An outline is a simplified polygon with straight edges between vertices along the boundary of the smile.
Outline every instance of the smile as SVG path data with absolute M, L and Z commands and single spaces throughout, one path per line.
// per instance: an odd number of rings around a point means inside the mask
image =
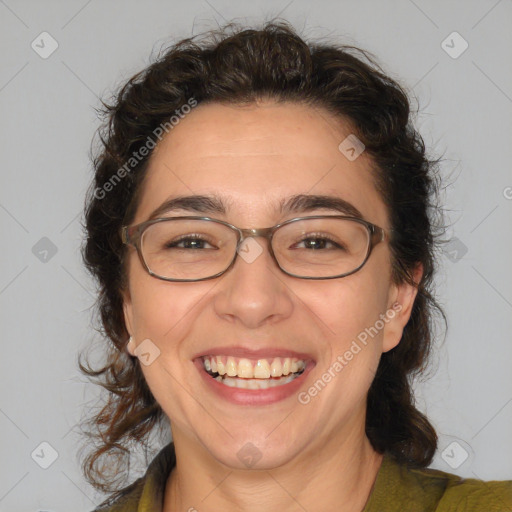
M 274 357 L 269 359 L 261 358 L 254 360 L 222 355 L 203 356 L 202 360 L 204 369 L 208 375 L 223 385 L 234 388 L 254 390 L 261 390 L 288 384 L 303 373 L 307 364 L 305 360 L 292 357 Z

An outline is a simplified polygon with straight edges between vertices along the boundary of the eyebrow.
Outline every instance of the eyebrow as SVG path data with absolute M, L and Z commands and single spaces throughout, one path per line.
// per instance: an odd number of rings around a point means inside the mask
M 182 196 L 172 197 L 168 199 L 153 211 L 148 220 L 152 220 L 159 217 L 165 213 L 170 213 L 177 210 L 185 210 L 196 213 L 203 214 L 212 214 L 210 213 L 222 214 L 226 214 L 226 208 L 221 198 L 214 196 L 193 195 L 189 196 Z
M 313 211 L 313 210 L 322 209 L 330 210 L 350 216 L 363 219 L 361 212 L 353 205 L 340 197 L 327 195 L 315 195 L 299 194 L 291 197 L 281 202 L 280 212 L 284 214 L 292 214 Z
M 340 197 L 328 195 L 319 195 L 299 194 L 286 199 L 281 200 L 278 205 L 278 209 L 281 214 L 285 215 L 302 213 L 320 209 L 332 211 L 353 217 L 363 219 L 361 212 L 353 205 Z M 220 197 L 215 195 L 191 195 L 189 196 L 179 196 L 169 198 L 152 212 L 148 220 L 152 220 L 159 217 L 165 213 L 170 213 L 177 210 L 184 210 L 195 213 L 202 214 L 226 214 L 228 207 Z

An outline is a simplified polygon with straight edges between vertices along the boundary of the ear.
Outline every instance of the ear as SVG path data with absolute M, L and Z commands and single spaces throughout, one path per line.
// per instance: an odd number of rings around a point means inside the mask
M 413 273 L 413 278 L 414 284 L 410 284 L 406 282 L 391 286 L 389 295 L 388 308 L 386 312 L 386 316 L 388 320 L 385 324 L 383 342 L 383 352 L 387 352 L 398 345 L 403 334 L 403 330 L 411 315 L 419 284 L 423 275 L 423 266 L 419 263 Z
M 135 356 L 134 349 L 135 351 L 135 345 L 132 338 L 133 334 L 133 307 L 130 294 L 128 289 L 121 292 L 123 300 L 123 308 L 124 318 L 126 329 L 130 337 L 130 342 L 127 344 L 126 349 L 131 356 Z

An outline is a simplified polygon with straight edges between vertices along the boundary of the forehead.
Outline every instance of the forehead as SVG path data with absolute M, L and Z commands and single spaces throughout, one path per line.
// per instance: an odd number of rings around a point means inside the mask
M 176 125 L 156 147 L 150 159 L 135 220 L 141 222 L 147 219 L 153 210 L 173 196 L 197 195 L 214 195 L 223 199 L 230 219 L 259 224 L 284 220 L 276 217 L 279 206 L 289 197 L 301 194 L 336 196 L 354 205 L 369 220 L 387 228 L 387 216 L 384 204 L 374 185 L 372 161 L 363 153 L 352 162 L 339 150 L 340 143 L 352 133 L 349 124 L 321 109 L 299 104 L 265 101 L 247 106 L 223 105 L 214 103 L 197 106 Z

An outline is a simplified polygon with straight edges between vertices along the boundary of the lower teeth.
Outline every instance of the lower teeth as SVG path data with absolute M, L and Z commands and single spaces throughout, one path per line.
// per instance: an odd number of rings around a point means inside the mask
M 244 389 L 255 389 L 253 390 L 265 389 L 286 384 L 292 381 L 302 373 L 302 371 L 299 373 L 295 373 L 277 378 L 262 379 L 238 378 L 239 377 L 220 376 L 214 377 L 217 381 L 229 387 L 234 387 Z

